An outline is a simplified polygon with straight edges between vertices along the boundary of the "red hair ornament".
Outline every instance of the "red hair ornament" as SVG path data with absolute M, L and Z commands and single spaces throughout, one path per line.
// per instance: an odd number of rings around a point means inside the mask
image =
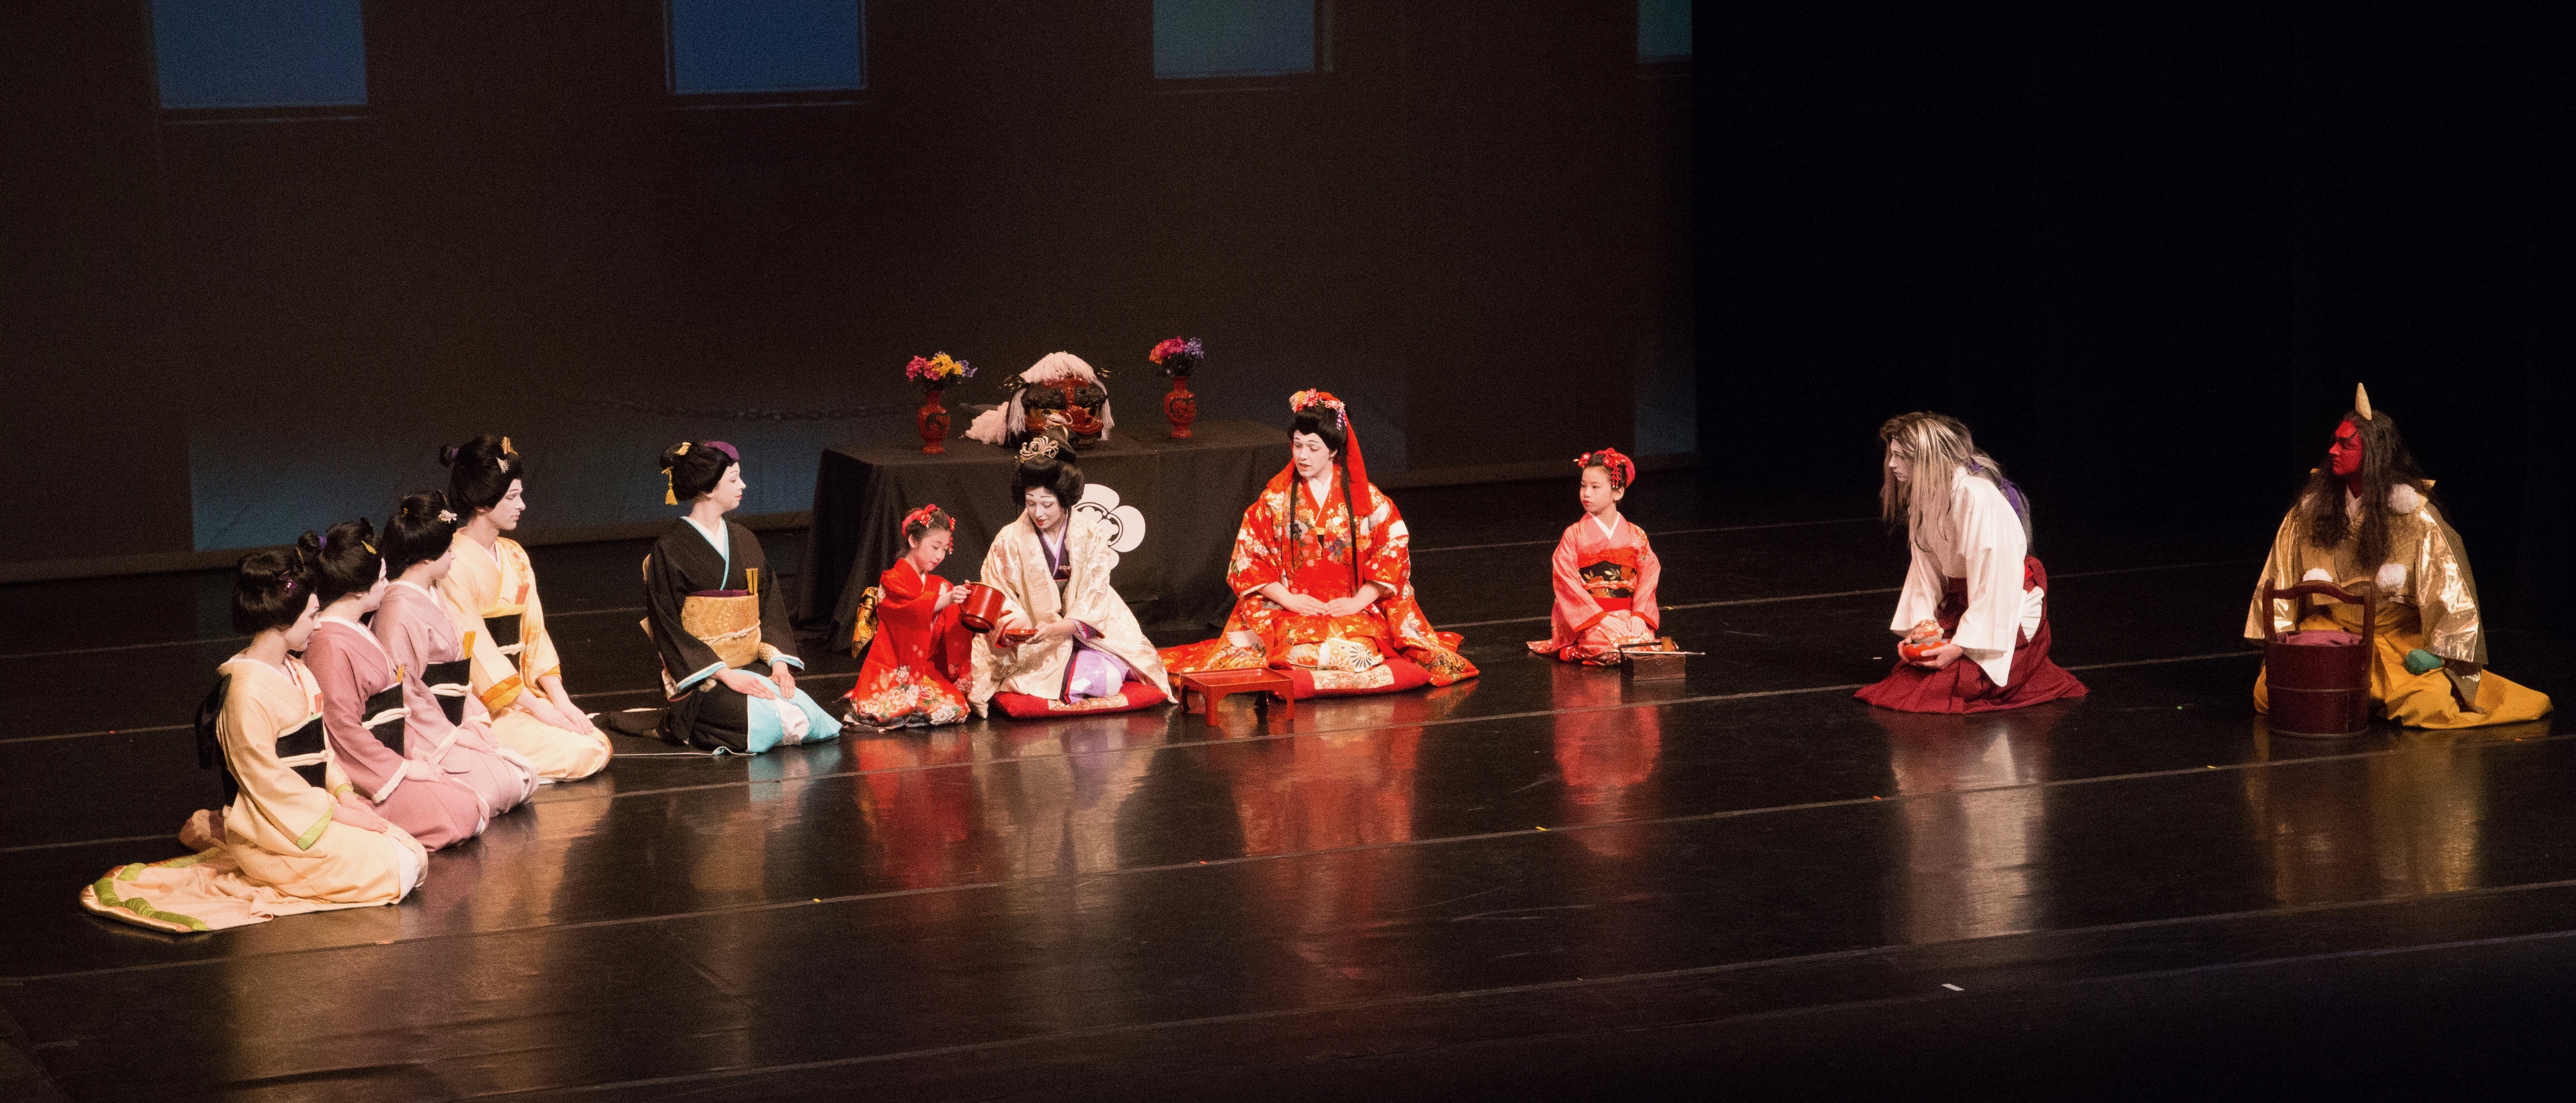
M 1605 448 L 1580 455 L 1576 460 L 1579 470 L 1598 466 L 1604 469 L 1614 490 L 1624 490 L 1633 484 L 1636 471 L 1635 463 L 1628 457 L 1612 448 Z

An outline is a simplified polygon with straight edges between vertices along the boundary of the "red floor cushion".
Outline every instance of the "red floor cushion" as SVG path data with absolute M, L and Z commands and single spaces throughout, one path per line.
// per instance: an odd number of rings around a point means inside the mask
M 1042 719 L 1052 717 L 1128 712 L 1163 703 L 1167 697 L 1150 682 L 1132 681 L 1125 682 L 1119 695 L 1086 699 L 1074 704 L 1010 692 L 997 692 L 990 703 L 1015 719 Z
M 1372 695 L 1410 690 L 1428 684 L 1429 676 L 1420 666 L 1403 657 L 1393 657 L 1369 671 L 1357 675 L 1326 671 L 1319 685 L 1316 671 L 1291 667 L 1287 671 L 1294 685 L 1294 697 L 1299 698 Z

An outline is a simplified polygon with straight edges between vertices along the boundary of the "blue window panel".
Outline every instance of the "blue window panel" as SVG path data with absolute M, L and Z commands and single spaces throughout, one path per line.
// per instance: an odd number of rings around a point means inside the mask
M 1692 57 L 1692 0 L 1639 0 L 1638 17 L 1638 55 L 1641 60 L 1674 60 Z
M 365 104 L 366 78 L 360 0 L 153 0 L 151 10 L 160 103 L 165 108 L 297 107 Z
M 671 91 L 686 94 L 852 90 L 864 87 L 862 6 L 860 0 L 668 0 L 668 22 Z
M 1270 75 L 1314 72 L 1316 53 L 1315 0 L 1153 0 L 1154 75 L 1163 78 Z

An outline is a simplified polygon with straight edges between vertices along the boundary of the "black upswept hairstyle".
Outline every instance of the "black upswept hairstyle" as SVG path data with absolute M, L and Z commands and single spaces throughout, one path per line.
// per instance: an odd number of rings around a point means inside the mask
M 318 545 L 318 539 L 308 531 L 294 548 L 253 551 L 238 562 L 231 620 L 235 631 L 251 636 L 266 630 L 290 628 L 302 615 L 315 593 L 314 569 L 306 554 L 308 545 Z
M 1342 427 L 1337 412 L 1328 407 L 1318 404 L 1294 413 L 1292 417 L 1291 432 L 1316 435 L 1321 438 L 1337 463 L 1344 460 L 1348 439 L 1347 430 Z
M 1086 483 L 1083 473 L 1073 458 L 1074 452 L 1070 444 L 1063 443 L 1064 435 L 1061 430 L 1051 430 L 1050 435 L 1059 442 L 1059 450 L 1054 457 L 1035 457 L 1023 460 L 1014 467 L 1011 488 L 1012 503 L 1015 507 L 1024 505 L 1027 489 L 1044 488 L 1056 497 L 1063 508 L 1069 510 L 1081 500 Z
M 325 606 L 345 595 L 370 590 L 384 574 L 384 559 L 374 545 L 376 533 L 371 521 L 362 518 L 333 525 L 322 537 L 314 557 L 318 598 Z
M 512 480 L 524 480 L 524 462 L 518 453 L 510 448 L 506 438 L 482 433 L 462 445 L 443 447 L 440 453 L 440 462 L 451 469 L 447 497 L 460 514 L 496 506 L 506 495 Z
M 668 474 L 670 491 L 678 504 L 688 504 L 699 496 L 711 492 L 721 480 L 726 470 L 734 465 L 735 459 L 720 449 L 709 447 L 703 442 L 692 441 L 673 446 L 663 451 L 659 459 L 659 468 Z
M 401 499 L 394 514 L 387 522 L 379 547 L 383 554 L 386 573 L 397 576 L 416 564 L 436 559 L 448 551 L 461 520 L 443 492 L 431 490 L 412 493 Z

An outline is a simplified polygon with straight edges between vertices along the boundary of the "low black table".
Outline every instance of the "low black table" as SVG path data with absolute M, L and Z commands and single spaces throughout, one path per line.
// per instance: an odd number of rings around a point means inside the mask
M 1220 628 L 1234 599 L 1224 579 L 1240 518 L 1265 482 L 1289 462 L 1285 430 L 1243 421 L 1197 422 L 1190 440 L 1170 440 L 1165 424 L 1113 429 L 1112 439 L 1077 455 L 1087 482 L 1112 489 L 1144 518 L 1146 530 L 1142 546 L 1123 553 L 1112 581 L 1147 632 Z M 992 536 L 1022 512 L 1008 490 L 1017 452 L 952 436 L 943 455 L 924 454 L 915 446 L 833 448 L 821 455 L 794 621 L 800 634 L 846 649 L 858 596 L 906 550 L 897 527 L 907 511 L 934 502 L 956 518 L 955 548 L 938 573 L 956 582 L 976 579 Z

